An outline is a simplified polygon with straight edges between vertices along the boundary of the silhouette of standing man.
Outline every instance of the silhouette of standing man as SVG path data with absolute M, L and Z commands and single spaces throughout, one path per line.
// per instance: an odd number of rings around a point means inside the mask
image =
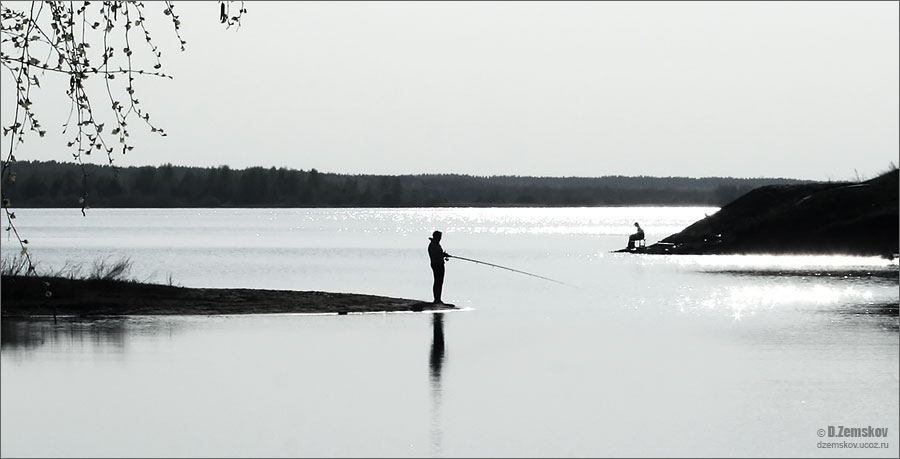
M 442 235 L 441 231 L 434 231 L 428 248 L 428 253 L 430 258 L 430 262 L 434 277 L 433 292 L 434 299 L 433 304 L 443 304 L 441 297 L 443 283 L 445 271 L 445 260 L 451 256 L 442 250 L 440 243 Z

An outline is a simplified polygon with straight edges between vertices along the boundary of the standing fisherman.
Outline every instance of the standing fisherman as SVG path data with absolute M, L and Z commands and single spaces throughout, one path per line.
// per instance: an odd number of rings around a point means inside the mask
M 444 304 L 441 299 L 442 288 L 445 271 L 445 261 L 451 256 L 442 250 L 440 243 L 442 235 L 441 231 L 434 231 L 428 247 L 428 252 L 430 259 L 431 268 L 433 272 L 434 278 L 433 290 L 434 304 Z

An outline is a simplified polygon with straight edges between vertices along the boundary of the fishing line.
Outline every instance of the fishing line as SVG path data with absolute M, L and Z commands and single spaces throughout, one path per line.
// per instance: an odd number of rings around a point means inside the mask
M 573 285 L 560 281 L 543 276 L 499 265 L 478 260 L 471 259 L 452 255 L 449 255 L 449 258 L 453 258 L 485 265 L 503 269 L 518 273 L 523 274 L 534 277 L 569 286 L 574 287 Z

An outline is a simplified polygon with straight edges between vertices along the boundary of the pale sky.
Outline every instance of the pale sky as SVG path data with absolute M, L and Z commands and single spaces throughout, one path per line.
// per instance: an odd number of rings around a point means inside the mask
M 239 31 L 219 25 L 217 2 L 175 2 L 188 50 L 180 52 L 160 2 L 148 2 L 147 22 L 163 54 L 163 68 L 174 80 L 137 79 L 136 85 L 141 103 L 170 135 L 163 138 L 149 136 L 134 122 L 135 151 L 114 156 L 118 165 L 272 166 L 340 173 L 380 174 L 455 173 L 481 175 L 582 176 L 606 175 L 776 177 L 830 180 L 869 178 L 900 162 L 899 2 L 253 2 L 249 2 Z M 47 130 L 58 132 L 68 113 L 68 100 L 45 77 L 33 98 Z M 71 160 L 65 138 L 52 131 L 45 139 L 30 138 L 17 154 L 18 159 Z M 6 126 L 12 109 L 8 73 L 3 73 L 3 122 Z

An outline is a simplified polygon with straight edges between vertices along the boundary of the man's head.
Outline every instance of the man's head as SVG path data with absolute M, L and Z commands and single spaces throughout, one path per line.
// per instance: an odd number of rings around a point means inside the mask
M 442 236 L 442 233 L 443 232 L 435 230 L 437 231 L 434 231 L 432 237 L 428 239 L 430 239 L 436 241 L 440 241 Z

